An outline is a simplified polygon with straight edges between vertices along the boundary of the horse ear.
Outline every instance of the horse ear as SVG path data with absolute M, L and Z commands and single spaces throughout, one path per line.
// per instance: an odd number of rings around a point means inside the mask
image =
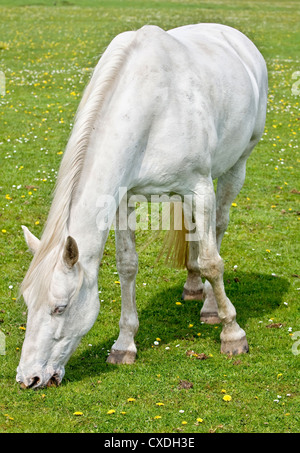
M 75 240 L 75 239 L 70 236 L 68 236 L 66 241 L 64 250 L 63 255 L 63 260 L 67 267 L 71 268 L 75 265 L 79 258 L 79 252 L 77 244 Z
M 32 254 L 36 254 L 35 253 L 39 247 L 40 244 L 40 240 L 31 233 L 27 227 L 22 225 L 22 227 L 26 243 L 27 243 L 28 247 Z

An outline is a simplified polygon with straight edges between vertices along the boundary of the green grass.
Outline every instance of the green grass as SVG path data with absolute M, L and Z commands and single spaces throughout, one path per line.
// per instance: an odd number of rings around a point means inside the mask
M 159 433 L 242 432 L 299 432 L 299 355 L 292 354 L 293 332 L 300 331 L 299 314 L 299 170 L 299 95 L 292 94 L 293 74 L 300 70 L 299 53 L 299 10 L 297 2 L 283 1 L 167 1 L 32 1 L 19 0 L 12 2 L 0 0 L 0 69 L 6 76 L 6 94 L 0 98 L 0 210 L 1 270 L 0 327 L 6 338 L 6 354 L 0 357 L 0 432 L 155 432 Z M 103 259 L 99 280 L 101 312 L 93 328 L 82 341 L 66 368 L 66 374 L 61 387 L 22 392 L 15 381 L 15 371 L 19 361 L 26 323 L 26 306 L 16 299 L 19 286 L 31 260 L 22 235 L 21 224 L 27 225 L 36 235 L 40 235 L 48 213 L 56 175 L 82 91 L 99 57 L 112 38 L 119 32 L 138 28 L 146 23 L 156 24 L 166 29 L 194 22 L 219 22 L 238 28 L 254 41 L 265 57 L 269 72 L 269 102 L 265 134 L 249 160 L 245 184 L 231 213 L 231 222 L 221 247 L 226 268 L 225 279 L 226 291 L 236 307 L 239 324 L 246 330 L 250 348 L 249 354 L 232 359 L 220 354 L 220 327 L 201 324 L 199 318 L 200 302 L 185 302 L 178 306 L 186 272 L 168 268 L 155 260 L 161 245 L 156 241 L 140 254 L 137 284 L 137 302 L 140 324 L 137 336 L 138 358 L 134 365 L 117 367 L 106 363 L 107 352 L 117 337 L 120 312 L 120 288 L 115 283 L 114 234 L 110 235 Z M 138 251 L 151 239 L 151 231 L 137 233 Z M 207 354 L 207 361 L 185 355 L 188 350 Z M 188 390 L 178 388 L 181 380 L 190 381 L 194 386 Z M 272 323 L 282 323 L 282 328 L 266 328 Z M 223 402 L 224 391 L 232 397 L 231 401 Z M 153 345 L 157 337 L 161 339 L 158 346 Z M 83 416 L 73 416 L 76 411 L 82 412 Z

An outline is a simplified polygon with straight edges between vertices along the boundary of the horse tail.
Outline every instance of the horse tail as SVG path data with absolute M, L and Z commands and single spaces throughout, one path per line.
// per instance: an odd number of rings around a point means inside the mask
M 186 238 L 188 231 L 185 227 L 183 206 L 181 202 L 172 202 L 170 206 L 170 228 L 167 232 L 164 239 L 163 247 L 161 252 L 160 257 L 166 252 L 166 257 L 165 262 L 172 265 L 172 267 L 181 268 L 185 268 L 187 263 L 188 257 L 189 243 Z

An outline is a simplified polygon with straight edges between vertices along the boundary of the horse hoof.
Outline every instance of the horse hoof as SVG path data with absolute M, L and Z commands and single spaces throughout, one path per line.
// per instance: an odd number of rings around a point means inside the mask
M 184 288 L 182 295 L 182 300 L 197 300 L 201 301 L 203 298 L 203 290 L 195 290 L 197 291 L 188 290 Z
M 221 321 L 219 317 L 217 312 L 200 312 L 200 321 L 205 323 L 208 324 L 217 324 L 221 323 Z
M 221 341 L 221 353 L 229 355 L 236 355 L 249 352 L 249 348 L 246 336 L 243 336 L 241 339 L 232 341 Z
M 132 364 L 135 362 L 136 354 L 134 351 L 125 351 L 112 349 L 107 359 L 107 363 L 116 364 Z

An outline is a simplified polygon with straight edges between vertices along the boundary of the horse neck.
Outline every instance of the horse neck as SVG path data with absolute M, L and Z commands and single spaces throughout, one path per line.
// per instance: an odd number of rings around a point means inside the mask
M 120 201 L 119 187 L 130 189 L 134 183 L 138 166 L 138 162 L 141 157 L 140 149 L 144 147 L 147 140 L 147 131 L 149 127 L 150 116 L 145 115 L 138 102 L 134 102 L 134 88 L 129 82 L 131 75 L 125 71 L 121 79 L 116 83 L 108 99 L 102 103 L 101 108 L 94 119 L 90 134 L 86 151 L 84 155 L 84 163 L 71 205 L 69 220 L 69 233 L 74 236 L 87 261 L 100 262 L 108 234 L 107 229 L 99 228 L 103 214 L 101 210 L 101 205 L 107 196 L 108 200 L 114 200 L 113 209 L 115 213 Z
M 123 133 L 123 139 L 122 144 L 114 137 L 107 134 L 103 134 L 99 128 L 95 127 L 95 133 L 92 134 L 81 175 L 71 205 L 68 226 L 69 234 L 75 238 L 78 244 L 81 261 L 85 261 L 85 265 L 94 266 L 96 270 L 101 260 L 111 224 L 117 209 L 121 200 L 121 194 L 120 187 L 129 188 L 131 179 L 130 170 L 130 152 L 126 154 L 123 149 L 128 149 Z M 107 214 L 109 217 L 107 223 L 105 222 Z M 106 210 L 109 206 L 109 212 Z
M 107 185 L 104 180 L 100 182 L 92 170 L 86 177 L 86 182 L 80 181 L 78 188 L 78 194 L 72 202 L 72 206 L 70 212 L 68 230 L 70 235 L 75 238 L 79 248 L 80 260 L 85 266 L 89 265 L 97 268 L 101 260 L 110 228 L 103 229 L 99 224 L 99 196 L 101 199 L 101 194 L 112 196 L 114 189 L 111 185 Z

